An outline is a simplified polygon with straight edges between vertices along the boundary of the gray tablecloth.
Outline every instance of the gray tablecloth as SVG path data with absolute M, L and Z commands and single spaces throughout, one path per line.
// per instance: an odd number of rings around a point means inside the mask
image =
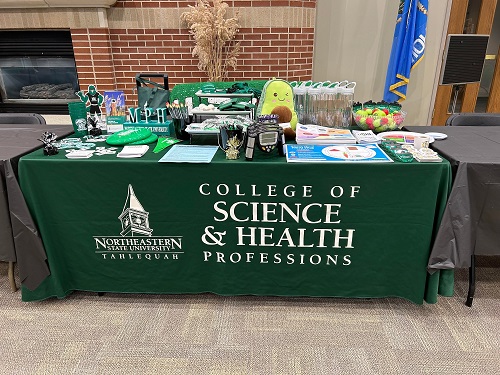
M 0 261 L 17 262 L 22 283 L 31 289 L 37 286 L 49 273 L 45 260 L 45 251 L 37 230 L 25 202 L 17 181 L 17 166 L 20 157 L 43 145 L 38 139 L 44 131 L 50 131 L 55 133 L 59 136 L 65 136 L 72 133 L 73 129 L 71 125 L 44 125 L 0 124 Z
M 457 127 L 427 127 L 411 126 L 404 129 L 420 133 L 431 132 L 437 132 L 449 135 L 445 140 L 436 141 L 430 146 L 451 162 L 454 175 L 454 181 L 447 205 L 430 257 L 428 266 L 430 270 L 435 269 L 469 268 L 472 254 L 483 255 L 500 255 L 500 126 L 496 127 L 463 126 Z

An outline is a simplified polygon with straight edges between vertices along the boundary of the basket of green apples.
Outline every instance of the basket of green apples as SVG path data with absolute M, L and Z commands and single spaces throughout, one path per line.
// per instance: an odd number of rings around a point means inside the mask
M 355 103 L 353 106 L 353 115 L 355 123 L 363 130 L 371 130 L 376 133 L 395 130 L 399 128 L 403 122 L 407 112 L 401 111 L 401 105 L 397 103 L 388 103 L 383 101 L 379 102 L 374 102 L 370 101 L 363 103 Z

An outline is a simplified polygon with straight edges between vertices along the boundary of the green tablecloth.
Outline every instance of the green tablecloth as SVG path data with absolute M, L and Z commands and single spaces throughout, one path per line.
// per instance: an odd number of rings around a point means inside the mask
M 22 158 L 19 167 L 21 188 L 41 233 L 46 250 L 51 273 L 36 290 L 22 289 L 23 301 L 39 300 L 54 296 L 62 299 L 74 290 L 141 293 L 193 293 L 212 292 L 224 295 L 247 294 L 293 296 L 375 297 L 397 296 L 419 303 L 436 301 L 440 274 L 434 274 L 429 280 L 426 268 L 431 246 L 450 188 L 451 172 L 449 163 L 400 163 L 290 164 L 276 155 L 257 154 L 253 162 L 226 161 L 220 149 L 211 164 L 173 164 L 157 162 L 164 153 L 154 154 L 150 151 L 140 159 L 119 159 L 112 155 L 95 156 L 84 160 L 67 160 L 63 153 L 47 158 L 39 150 Z M 449 294 L 452 283 L 443 292 Z

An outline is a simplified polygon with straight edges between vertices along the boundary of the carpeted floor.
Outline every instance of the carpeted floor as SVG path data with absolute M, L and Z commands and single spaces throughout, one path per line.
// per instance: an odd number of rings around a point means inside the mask
M 401 299 L 355 299 L 244 297 L 223 297 L 209 294 L 190 296 L 125 295 L 107 294 L 101 297 L 91 293 L 77 292 L 65 299 L 26 303 L 20 302 L 20 292 L 12 293 L 8 284 L 6 263 L 0 263 L 0 374 L 211 374 L 221 375 L 254 374 L 322 374 L 500 374 L 500 268 L 478 267 L 478 283 L 473 308 L 464 306 L 468 279 L 465 269 L 456 272 L 456 291 L 454 297 L 440 297 L 437 304 L 416 305 Z

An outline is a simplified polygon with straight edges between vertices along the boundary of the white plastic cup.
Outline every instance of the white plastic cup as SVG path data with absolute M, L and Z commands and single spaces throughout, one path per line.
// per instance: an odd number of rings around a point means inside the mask
M 415 149 L 419 150 L 422 148 L 428 148 L 429 146 L 429 138 L 426 136 L 415 136 L 414 138 L 414 142 L 413 147 L 414 145 Z

